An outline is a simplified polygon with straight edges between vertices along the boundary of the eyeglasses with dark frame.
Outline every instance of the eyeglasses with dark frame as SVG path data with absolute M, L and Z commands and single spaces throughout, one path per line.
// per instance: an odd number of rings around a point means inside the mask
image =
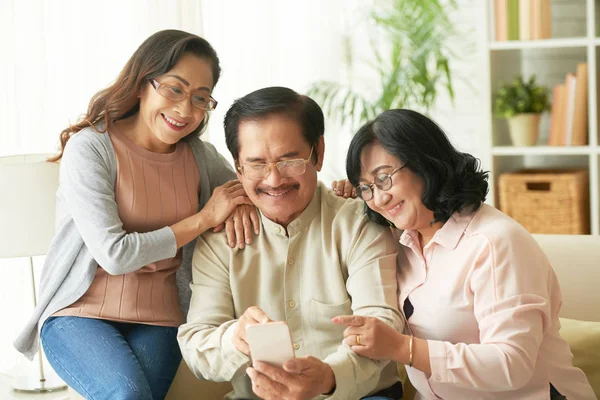
M 179 87 L 161 83 L 154 79 L 148 80 L 155 89 L 157 93 L 166 98 L 171 100 L 178 101 L 182 100 L 190 95 L 192 105 L 200 110 L 211 111 L 215 109 L 218 103 L 210 94 L 207 99 L 204 95 L 189 93 L 180 88 Z
M 310 153 L 307 159 L 301 158 L 281 161 L 274 163 L 262 164 L 250 163 L 239 166 L 237 168 L 244 177 L 251 180 L 265 180 L 270 174 L 275 166 L 282 178 L 303 175 L 306 171 L 306 165 L 310 162 L 314 148 L 312 146 Z
M 383 173 L 376 176 L 373 183 L 369 184 L 361 184 L 356 187 L 356 191 L 359 197 L 365 201 L 370 201 L 374 197 L 374 193 L 373 186 L 374 186 L 383 191 L 389 190 L 392 186 L 392 175 L 398 172 L 404 168 L 409 164 L 405 163 L 404 165 L 396 169 L 389 173 Z

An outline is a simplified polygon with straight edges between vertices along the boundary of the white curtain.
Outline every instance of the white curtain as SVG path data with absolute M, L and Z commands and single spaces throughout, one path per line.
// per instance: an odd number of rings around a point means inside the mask
M 0 14 L 0 32 L 2 39 L 0 75 L 3 79 L 0 94 L 0 112 L 2 116 L 2 127 L 0 131 L 0 155 L 52 151 L 56 149 L 58 133 L 87 109 L 88 101 L 94 93 L 111 83 L 132 53 L 147 36 L 161 29 L 176 28 L 202 34 L 200 3 L 192 0 L 163 1 L 155 0 L 107 0 L 101 1 L 79 0 L 2 0 Z

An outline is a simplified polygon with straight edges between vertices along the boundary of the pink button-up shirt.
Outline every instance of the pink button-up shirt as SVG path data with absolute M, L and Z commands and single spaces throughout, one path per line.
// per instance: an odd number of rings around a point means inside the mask
M 512 219 L 490 206 L 484 204 L 476 213 L 454 214 L 421 251 L 417 231 L 405 231 L 400 238 L 401 250 L 399 257 L 398 279 L 400 290 L 400 308 L 408 299 L 415 309 L 408 322 L 414 336 L 428 340 L 432 373 L 429 379 L 419 370 L 407 367 L 409 377 L 418 392 L 416 399 L 549 399 L 549 383 L 569 399 L 596 399 L 583 371 L 572 366 L 572 355 L 567 343 L 560 336 L 558 315 L 561 304 L 561 293 L 556 276 L 547 258 L 533 237 Z

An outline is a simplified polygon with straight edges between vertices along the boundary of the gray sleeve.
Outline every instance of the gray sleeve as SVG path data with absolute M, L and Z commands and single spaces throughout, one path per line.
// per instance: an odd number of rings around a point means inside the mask
M 211 143 L 204 142 L 206 158 L 207 158 L 206 166 L 210 184 L 210 190 L 211 194 L 214 189 L 230 180 L 238 178 L 232 166 L 215 148 Z
M 126 233 L 119 216 L 115 198 L 114 179 L 110 166 L 110 158 L 115 155 L 100 138 L 101 134 L 91 131 L 83 131 L 70 139 L 65 149 L 60 168 L 60 184 L 69 210 L 86 246 L 98 264 L 110 274 L 117 275 L 131 272 L 153 262 L 175 256 L 177 251 L 175 236 L 169 227 L 146 233 Z
M 212 194 L 215 188 L 232 179 L 236 179 L 236 175 L 231 165 L 216 149 L 213 145 L 204 141 L 197 137 L 187 139 L 196 159 L 201 179 L 201 187 L 199 199 L 200 209 L 204 207 Z M 195 247 L 196 239 L 183 247 L 183 253 L 181 266 L 178 270 L 176 276 L 179 293 L 180 306 L 183 314 L 187 316 L 189 307 L 191 295 L 190 283 L 192 280 L 192 273 L 191 268 L 193 252 Z

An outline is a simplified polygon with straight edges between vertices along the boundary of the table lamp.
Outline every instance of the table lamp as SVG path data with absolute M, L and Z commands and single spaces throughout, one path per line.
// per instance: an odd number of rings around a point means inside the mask
M 37 305 L 34 271 L 32 257 L 46 254 L 55 230 L 55 217 L 56 195 L 59 178 L 59 164 L 45 161 L 50 156 L 46 154 L 30 154 L 0 157 L 0 186 L 3 190 L 0 200 L 0 258 L 14 258 L 27 257 L 29 261 L 34 306 Z M 14 378 L 13 389 L 23 391 L 44 392 L 65 388 L 66 384 L 53 374 L 53 376 L 45 376 L 42 347 L 40 345 L 39 360 L 39 376 L 20 376 Z

